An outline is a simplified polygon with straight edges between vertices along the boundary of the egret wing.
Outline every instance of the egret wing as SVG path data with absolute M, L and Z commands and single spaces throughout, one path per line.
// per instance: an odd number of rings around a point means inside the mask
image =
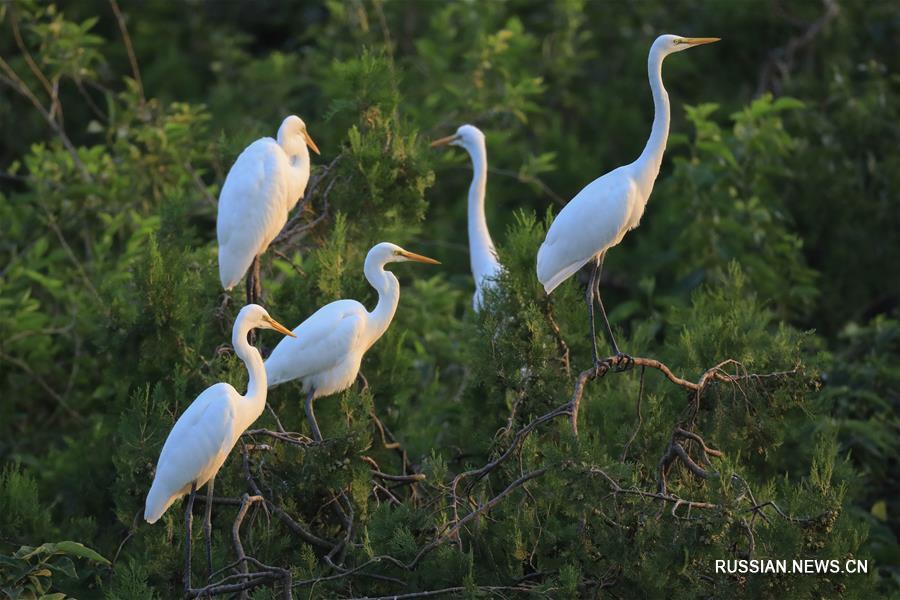
M 293 330 L 296 338 L 284 337 L 265 362 L 269 387 L 295 379 L 308 377 L 337 366 L 351 353 L 364 351 L 361 343 L 368 313 L 361 304 L 353 300 L 340 300 L 322 307 Z
M 283 228 L 287 218 L 287 202 L 286 160 L 279 145 L 272 138 L 263 138 L 253 143 L 242 152 L 228 173 L 219 198 L 217 218 L 217 230 L 220 278 L 224 289 L 230 289 L 241 280 L 257 254 L 261 253 Z
M 596 255 L 619 242 L 626 231 L 632 207 L 638 196 L 638 190 L 632 179 L 618 169 L 590 183 L 564 207 L 553 222 L 538 253 L 537 262 L 537 275 L 548 294 Z
M 235 416 L 231 398 L 239 394 L 229 384 L 219 383 L 203 391 L 179 418 L 166 439 L 158 461 L 156 472 L 147 500 L 145 514 L 151 522 L 156 520 L 176 498 L 188 491 L 192 483 L 197 481 L 198 487 L 203 485 L 232 448 Z

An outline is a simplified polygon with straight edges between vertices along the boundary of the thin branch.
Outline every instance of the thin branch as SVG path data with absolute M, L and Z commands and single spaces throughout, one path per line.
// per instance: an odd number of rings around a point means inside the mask
M 294 432 L 278 432 L 265 429 L 254 429 L 245 431 L 242 435 L 250 437 L 257 435 L 264 435 L 289 444 L 306 448 L 319 445 L 320 443 L 315 441 L 308 437 L 302 434 Z
M 641 357 L 611 356 L 600 361 L 597 366 L 581 372 L 576 380 L 571 402 L 571 423 L 574 433 L 578 435 L 577 421 L 580 405 L 587 383 L 595 379 L 601 378 L 612 369 L 627 368 L 634 366 L 648 367 L 660 371 L 669 381 L 694 393 L 697 398 L 709 383 L 715 381 L 727 383 L 734 383 L 745 380 L 760 380 L 764 378 L 773 378 L 794 375 L 799 372 L 799 366 L 791 370 L 760 375 L 753 374 L 741 375 L 728 375 L 722 371 L 722 366 L 735 362 L 730 360 L 719 364 L 705 371 L 697 383 L 676 376 L 667 365 L 658 360 Z
M 384 473 L 380 470 L 378 465 L 372 458 L 363 455 L 359 457 L 364 461 L 368 463 L 372 468 L 372 474 L 376 477 L 388 481 L 400 482 L 407 483 L 423 481 L 426 479 L 426 475 L 422 473 L 416 473 L 409 475 L 395 475 Z
M 217 199 L 210 192 L 200 176 L 193 167 L 189 160 L 183 163 L 183 166 L 186 172 L 190 175 L 195 186 L 202 195 L 206 203 L 211 206 L 217 207 L 218 203 Z
M 56 110 L 62 120 L 62 111 L 61 107 L 57 106 L 59 102 L 58 95 L 54 92 L 54 88 L 34 60 L 22 38 L 19 26 L 17 10 L 13 3 L 10 12 L 10 21 L 15 41 L 25 60 L 31 71 L 44 88 L 52 103 L 51 114 Z
M 44 207 L 45 216 L 46 215 L 48 224 L 53 231 L 63 247 L 67 255 L 84 281 L 87 288 L 91 291 L 97 302 L 99 307 L 104 313 L 109 314 L 109 309 L 88 276 L 83 266 L 66 240 L 55 219 L 51 212 Z
M 623 450 L 620 461 L 624 463 L 625 462 L 630 448 L 642 426 L 643 420 L 641 410 L 641 404 L 644 391 L 644 385 L 645 367 L 642 365 L 640 375 L 639 390 L 636 403 L 636 413 L 638 418 L 638 422 L 631 436 L 623 448 Z
M 18 367 L 27 374 L 42 388 L 71 416 L 82 421 L 84 417 L 70 406 L 65 398 L 57 392 L 39 375 L 32 369 L 28 363 L 20 359 L 0 351 L 0 360 L 4 360 Z
M 127 53 L 134 79 L 137 85 L 140 99 L 142 104 L 146 103 L 140 71 L 129 33 L 126 24 L 125 19 L 119 7 L 117 0 L 109 0 L 111 8 L 115 15 L 119 30 L 120 30 Z
M 4 59 L 0 56 L 0 68 L 6 76 L 0 79 L 31 102 L 61 141 L 63 145 L 70 155 L 76 168 L 80 171 L 84 181 L 93 182 L 93 178 L 79 157 L 76 149 L 60 124 L 57 123 L 53 116 L 41 103 L 28 86 Z
M 757 96 L 769 89 L 776 93 L 780 93 L 782 83 L 789 78 L 794 64 L 797 52 L 805 46 L 811 44 L 840 13 L 840 7 L 836 0 L 822 0 L 824 10 L 818 19 L 808 24 L 803 33 L 790 39 L 786 45 L 771 50 L 768 55 L 768 59 L 760 72 L 756 94 Z M 794 19 L 789 19 L 795 25 L 801 25 Z
M 685 500 L 669 494 L 657 492 L 649 492 L 637 489 L 632 489 L 624 488 L 614 479 L 606 473 L 603 469 L 596 467 L 591 467 L 588 472 L 592 474 L 598 474 L 604 477 L 611 487 L 614 494 L 619 494 L 632 495 L 646 498 L 662 500 L 674 504 L 671 514 L 677 518 L 676 511 L 680 506 L 685 506 L 689 509 L 693 508 L 719 510 L 721 505 L 707 502 Z
M 292 531 L 309 544 L 323 548 L 331 549 L 333 544 L 313 534 L 295 520 L 282 509 L 276 505 L 264 496 L 252 475 L 250 471 L 248 454 L 242 447 L 242 456 L 245 479 L 253 494 L 264 497 L 266 506 L 270 510 Z
M 439 536 L 420 550 L 412 561 L 406 566 L 411 571 L 427 553 L 451 539 L 462 529 L 465 524 L 496 506 L 501 500 L 513 491 L 530 480 L 541 476 L 546 473 L 547 468 L 540 468 L 522 476 L 514 481 L 495 497 L 484 503 L 461 519 L 452 527 Z
M 451 587 L 441 589 L 396 595 L 372 597 L 368 596 L 351 598 L 348 600 L 409 600 L 425 598 L 431 598 L 444 595 L 466 592 L 471 588 L 464 587 Z M 533 594 L 537 594 L 548 598 L 552 598 L 554 593 L 558 588 L 553 587 L 549 588 L 533 588 L 526 586 L 477 586 L 476 589 L 483 592 L 519 592 Z

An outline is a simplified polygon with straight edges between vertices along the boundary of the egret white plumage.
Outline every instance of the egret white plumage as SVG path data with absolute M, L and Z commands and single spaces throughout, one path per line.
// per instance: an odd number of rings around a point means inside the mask
M 585 296 L 589 309 L 594 363 L 599 362 L 594 323 L 594 298 L 599 305 L 613 351 L 619 356 L 623 356 L 614 339 L 599 292 L 600 275 L 605 254 L 612 247 L 620 243 L 626 232 L 638 226 L 659 171 L 669 132 L 670 110 L 668 95 L 663 85 L 661 70 L 663 60 L 670 54 L 700 45 L 716 42 L 720 38 L 687 38 L 675 35 L 661 35 L 652 44 L 648 59 L 648 72 L 655 110 L 651 133 L 643 151 L 637 160 L 603 175 L 586 186 L 562 209 L 553 222 L 537 255 L 537 276 L 548 294 L 591 260 L 594 264 Z
M 385 332 L 393 319 L 399 302 L 400 288 L 398 279 L 383 267 L 390 262 L 414 261 L 431 264 L 441 264 L 436 260 L 407 251 L 392 243 L 383 242 L 376 245 L 368 252 L 364 266 L 364 273 L 367 280 L 378 293 L 378 305 L 370 312 L 356 300 L 339 300 L 322 307 L 293 330 L 294 338 L 281 340 L 265 362 L 265 368 L 270 388 L 290 380 L 301 379 L 306 393 L 305 411 L 314 440 L 320 441 L 322 437 L 314 415 L 313 399 L 341 391 L 351 386 L 357 377 L 363 355 Z
M 270 317 L 266 309 L 251 303 L 241 309 L 233 326 L 232 342 L 236 354 L 246 365 L 249 375 L 246 395 L 242 395 L 228 383 L 217 383 L 203 391 L 188 407 L 175 423 L 164 444 L 158 461 L 154 479 L 146 499 L 144 518 L 149 523 L 155 523 L 174 502 L 186 494 L 190 494 L 186 509 L 186 558 L 188 565 L 185 576 L 189 579 L 191 514 L 195 490 L 206 484 L 211 499 L 215 476 L 242 433 L 257 419 L 264 409 L 267 395 L 267 377 L 260 352 L 248 343 L 247 334 L 254 328 L 273 329 L 289 336 L 295 335 L 285 327 Z M 207 500 L 204 528 L 207 535 L 207 558 L 211 565 L 209 534 L 211 502 Z
M 471 269 L 476 289 L 473 298 L 473 307 L 476 312 L 480 311 L 483 300 L 483 289 L 493 286 L 502 268 L 487 226 L 484 209 L 487 175 L 487 156 L 484 133 L 475 126 L 464 124 L 458 128 L 455 134 L 431 142 L 431 148 L 446 145 L 460 146 L 468 152 L 472 163 L 473 175 L 468 194 L 468 232 Z
M 230 170 L 223 185 L 218 204 L 217 229 L 220 280 L 224 289 L 230 290 L 250 271 L 247 281 L 247 303 L 258 303 L 260 294 L 259 269 L 259 257 L 280 232 L 287 221 L 288 214 L 304 194 L 310 175 L 310 157 L 307 146 L 319 155 L 319 150 L 307 130 L 306 124 L 298 116 L 292 115 L 284 119 L 277 133 L 277 140 L 267 137 L 256 140 L 241 153 Z

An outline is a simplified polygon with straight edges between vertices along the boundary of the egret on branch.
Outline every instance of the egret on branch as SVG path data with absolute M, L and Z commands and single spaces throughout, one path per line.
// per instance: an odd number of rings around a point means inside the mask
M 366 279 L 378 293 L 378 303 L 371 313 L 360 303 L 354 300 L 338 300 L 321 308 L 294 329 L 295 338 L 282 340 L 264 363 L 270 387 L 295 379 L 301 379 L 306 393 L 305 412 L 315 441 L 321 441 L 322 437 L 313 412 L 313 399 L 341 391 L 351 386 L 357 377 L 363 355 L 387 330 L 397 309 L 400 291 L 399 282 L 395 276 L 383 268 L 387 263 L 413 261 L 431 264 L 441 264 L 436 260 L 409 252 L 393 244 L 384 242 L 376 245 L 369 251 L 365 260 L 364 271 Z
M 480 311 L 483 300 L 483 289 L 492 287 L 502 268 L 487 226 L 484 209 L 487 174 L 487 160 L 484 134 L 475 126 L 464 124 L 458 128 L 455 134 L 431 142 L 431 148 L 446 145 L 462 146 L 469 154 L 472 162 L 473 176 L 468 195 L 468 231 L 471 271 L 473 275 L 476 290 L 473 297 L 473 307 L 476 312 Z
M 305 123 L 297 116 L 291 115 L 284 119 L 277 133 L 277 140 L 267 137 L 255 141 L 242 152 L 228 173 L 219 198 L 217 220 L 217 230 L 220 280 L 224 289 L 231 290 L 250 269 L 247 279 L 247 304 L 259 302 L 261 292 L 259 277 L 259 257 L 284 227 L 289 213 L 304 194 L 310 175 L 310 158 L 307 146 L 319 155 L 319 149 L 307 131 Z
M 211 570 L 210 519 L 214 478 L 242 433 L 257 419 L 264 409 L 267 395 L 267 377 L 262 358 L 257 349 L 248 343 L 247 335 L 252 328 L 273 329 L 289 336 L 294 336 L 288 329 L 270 317 L 265 309 L 254 304 L 242 307 L 234 323 L 232 341 L 236 354 L 245 364 L 249 373 L 246 396 L 240 395 L 235 388 L 226 383 L 218 383 L 204 390 L 190 405 L 178 419 L 165 441 L 158 462 L 154 479 L 146 500 L 144 518 L 149 523 L 155 523 L 175 501 L 186 494 L 190 494 L 185 513 L 187 538 L 185 547 L 187 567 L 185 574 L 186 587 L 190 587 L 190 541 L 194 492 L 206 483 L 208 495 L 204 528 L 207 538 L 207 559 Z
M 589 309 L 594 364 L 599 363 L 594 322 L 594 298 L 600 308 L 612 348 L 617 356 L 623 356 L 614 339 L 599 292 L 600 276 L 605 255 L 608 249 L 620 243 L 626 232 L 638 226 L 659 171 L 668 136 L 670 120 L 670 107 L 668 95 L 663 85 L 661 70 L 663 60 L 670 54 L 700 45 L 716 42 L 720 38 L 689 38 L 673 35 L 661 35 L 652 44 L 648 60 L 648 71 L 655 111 L 651 134 L 642 153 L 635 162 L 618 168 L 593 181 L 580 191 L 561 211 L 553 222 L 537 255 L 537 276 L 548 294 L 588 262 L 594 262 L 586 293 L 586 299 Z

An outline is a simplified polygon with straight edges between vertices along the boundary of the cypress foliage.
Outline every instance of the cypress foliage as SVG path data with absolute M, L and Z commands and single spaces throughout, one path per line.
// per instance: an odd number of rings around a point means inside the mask
M 897 288 L 884 271 L 896 246 L 896 80 L 896 55 L 881 37 L 864 46 L 857 32 L 891 24 L 881 3 L 844 7 L 840 17 L 802 6 L 802 19 L 827 19 L 792 78 L 780 79 L 763 68 L 789 28 L 782 19 L 743 4 L 714 6 L 696 16 L 680 6 L 637 4 L 628 15 L 606 3 L 327 3 L 300 9 L 275 4 L 249 14 L 238 2 L 180 12 L 167 5 L 124 6 L 124 30 L 105 1 L 66 6 L 23 1 L 0 8 L 0 56 L 4 57 L 2 127 L 21 132 L 3 141 L 0 198 L 0 594 L 12 598 L 172 598 L 182 593 L 183 509 L 177 503 L 152 527 L 143 522 L 143 505 L 163 442 L 176 419 L 203 388 L 221 380 L 245 390 L 247 372 L 229 344 L 243 292 L 222 293 L 216 273 L 215 200 L 228 167 L 247 142 L 273 132 L 285 114 L 300 113 L 322 149 L 305 196 L 262 261 L 266 308 L 291 327 L 329 301 L 354 297 L 371 309 L 377 299 L 361 271 L 369 247 L 386 240 L 442 260 L 441 269 L 391 268 L 401 281 L 400 305 L 391 328 L 367 353 L 356 385 L 315 405 L 324 443 L 310 442 L 299 382 L 271 390 L 268 408 L 236 447 L 216 478 L 212 547 L 214 568 L 231 566 L 208 580 L 202 550 L 194 552 L 194 586 L 222 596 L 241 593 L 221 586 L 247 581 L 249 597 L 374 597 L 433 592 L 452 597 L 867 597 L 897 594 Z M 547 298 L 534 275 L 535 254 L 555 211 L 590 179 L 638 154 L 650 119 L 644 64 L 650 38 L 662 25 L 733 36 L 735 46 L 665 65 L 675 116 L 667 158 L 642 226 L 608 256 L 603 292 L 620 345 L 636 359 L 628 371 L 611 357 L 598 372 L 592 368 L 582 277 L 573 277 Z M 504 269 L 479 314 L 473 314 L 464 229 L 468 159 L 427 145 L 468 120 L 485 129 L 490 163 L 487 215 Z M 868 560 L 869 574 L 757 574 L 716 572 L 716 560 L 771 559 Z M 855 221 L 846 199 L 857 198 L 872 220 L 870 231 Z M 258 336 L 264 355 L 278 342 L 272 332 Z M 240 579 L 239 553 L 253 558 L 245 565 L 255 580 Z M 40 78 L 58 86 L 58 107 Z M 194 527 L 194 549 L 203 548 L 203 531 Z

